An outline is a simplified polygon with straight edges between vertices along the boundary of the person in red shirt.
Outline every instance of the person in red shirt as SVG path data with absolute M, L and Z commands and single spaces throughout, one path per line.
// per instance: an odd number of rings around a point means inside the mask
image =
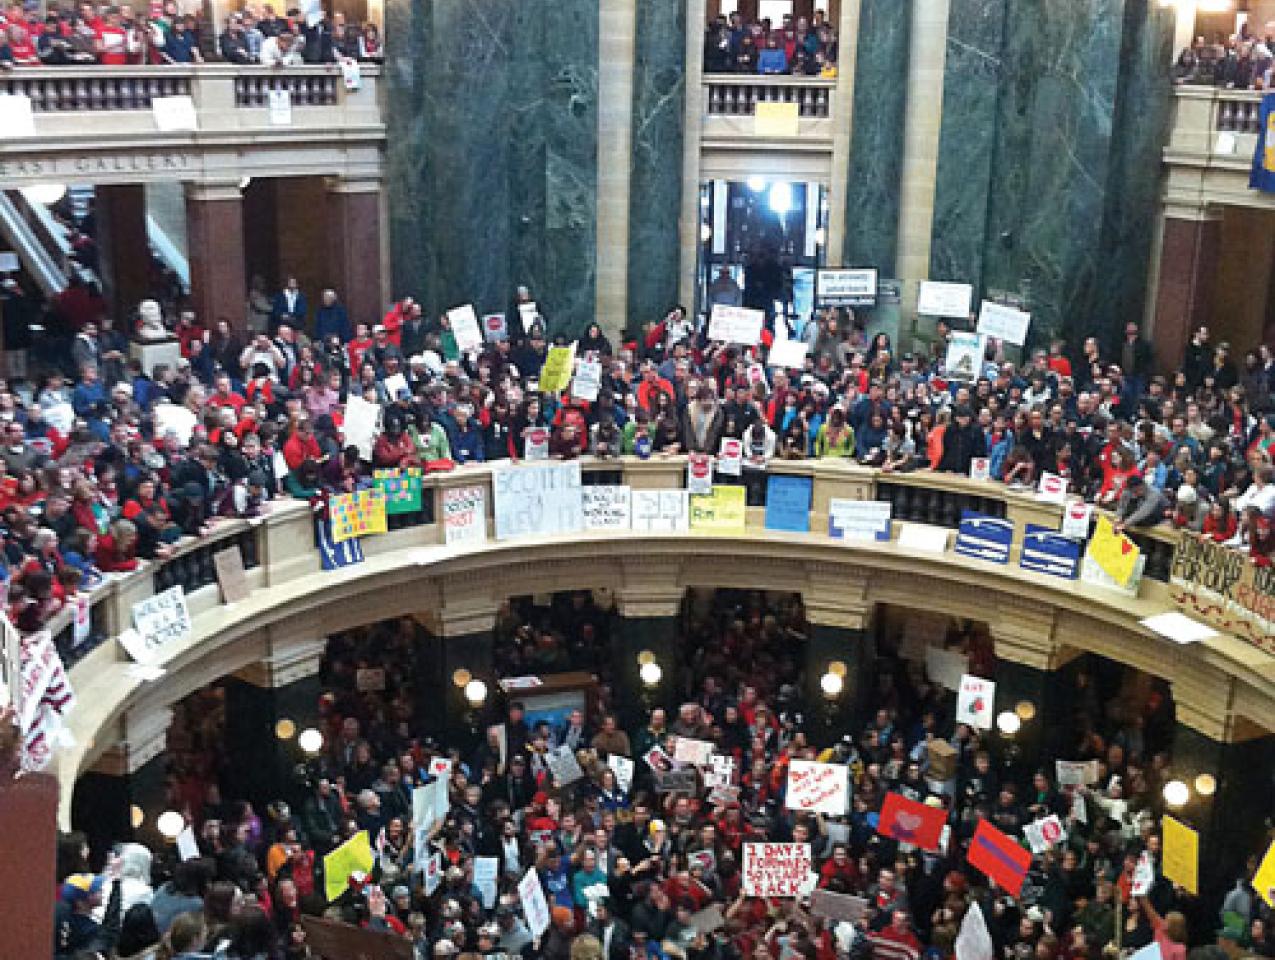
M 40 61 L 32 34 L 21 20 L 15 18 L 10 20 L 7 32 L 7 40 L 12 58 L 12 63 L 16 66 L 40 65 Z
M 237 418 L 247 402 L 245 397 L 235 392 L 229 376 L 225 374 L 221 374 L 216 377 L 214 384 L 214 393 L 208 398 L 207 403 L 209 407 L 233 409 Z
M 99 57 L 99 62 L 104 65 L 127 65 L 129 52 L 128 32 L 123 26 L 120 14 L 116 8 L 110 8 L 105 19 L 95 30 L 95 44 Z
M 355 329 L 355 336 L 346 346 L 349 362 L 349 369 L 356 373 L 361 370 L 363 358 L 367 351 L 371 349 L 374 344 L 368 323 L 357 323 Z
M 305 460 L 320 462 L 323 458 L 322 450 L 314 436 L 312 423 L 308 417 L 302 417 L 297 420 L 293 430 L 283 446 L 283 457 L 290 471 L 296 471 Z
M 660 376 L 658 370 L 654 364 L 649 361 L 643 365 L 641 382 L 637 388 L 636 394 L 639 408 L 651 414 L 656 408 L 657 398 L 660 393 L 664 393 L 676 403 L 676 394 L 672 385 L 668 380 Z
M 873 946 L 874 960 L 919 960 L 922 949 L 922 945 L 911 928 L 908 911 L 897 909 L 893 911 L 890 925 L 869 936 Z
M 820 868 L 819 888 L 829 889 L 835 880 L 845 884 L 841 892 L 848 892 L 858 888 L 860 877 L 857 865 L 851 856 L 845 844 L 838 843 L 834 845 L 831 857 Z

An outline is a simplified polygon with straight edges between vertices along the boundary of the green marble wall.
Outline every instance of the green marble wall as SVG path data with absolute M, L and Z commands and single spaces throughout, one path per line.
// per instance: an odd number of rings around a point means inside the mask
M 661 318 L 678 299 L 679 275 L 679 223 L 682 194 L 682 165 L 685 83 L 685 44 L 677 41 L 686 31 L 685 0 L 639 0 L 637 7 L 632 112 L 632 154 L 630 192 L 628 269 L 628 329 L 638 329 L 645 320 Z
M 1166 17 L 1148 0 L 952 0 L 930 277 L 973 282 L 982 288 L 1028 292 L 1033 316 L 1033 342 L 1042 342 L 1059 331 L 1073 341 L 1092 332 L 1108 337 L 1128 311 L 1136 311 L 1146 280 L 1146 258 L 1159 174 L 1159 157 L 1170 93 L 1160 61 Z
M 900 185 L 904 153 L 904 124 L 906 111 L 911 12 L 912 0 L 862 0 L 858 39 L 843 261 L 846 266 L 878 268 L 882 276 L 894 276 L 900 204 Z
M 505 310 L 518 283 L 529 285 L 555 331 L 579 331 L 591 320 L 594 308 L 596 227 L 598 6 L 595 0 L 486 0 L 478 5 L 439 0 L 391 0 L 387 5 L 388 158 L 392 272 L 395 295 L 417 295 L 433 313 L 470 300 L 480 311 Z

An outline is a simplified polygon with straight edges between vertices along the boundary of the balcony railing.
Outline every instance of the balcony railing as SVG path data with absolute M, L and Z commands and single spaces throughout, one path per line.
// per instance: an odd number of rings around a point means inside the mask
M 0 75 L 0 93 L 30 97 L 33 112 L 37 114 L 65 112 L 150 110 L 155 97 L 192 95 L 193 68 L 164 67 L 160 68 L 88 67 L 84 68 L 22 68 Z
M 1175 88 L 1174 119 L 1165 153 L 1165 162 L 1190 166 L 1215 166 L 1238 169 L 1244 168 L 1251 162 L 1260 125 L 1261 91 L 1224 90 L 1206 86 L 1183 85 Z
M 795 103 L 798 107 L 798 117 L 806 119 L 829 118 L 836 80 L 793 76 L 756 76 L 728 75 L 705 75 L 706 113 L 710 116 L 746 116 L 755 115 L 757 103 Z

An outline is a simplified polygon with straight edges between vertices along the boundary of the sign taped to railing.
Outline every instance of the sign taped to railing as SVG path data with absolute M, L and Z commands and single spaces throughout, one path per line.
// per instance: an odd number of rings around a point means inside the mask
M 1174 554 L 1170 575 L 1170 596 L 1183 612 L 1203 620 L 1215 628 L 1238 636 L 1269 653 L 1275 654 L 1275 568 L 1254 566 L 1245 554 L 1206 539 L 1183 534 Z
M 190 635 L 191 629 L 191 618 L 187 606 L 183 588 L 180 584 L 135 603 L 132 609 L 134 629 L 124 631 L 119 639 L 131 657 L 139 663 L 152 663 L 159 658 L 164 647 L 180 642 Z
M 567 463 L 544 463 L 533 465 L 498 467 L 492 473 L 496 538 L 502 540 L 518 536 L 580 532 L 584 525 L 580 463 L 574 461 Z

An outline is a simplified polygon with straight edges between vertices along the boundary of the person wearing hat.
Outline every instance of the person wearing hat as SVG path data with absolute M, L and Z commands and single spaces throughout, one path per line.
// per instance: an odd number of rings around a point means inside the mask
M 1134 473 L 1129 476 L 1119 499 L 1116 511 L 1116 521 L 1112 526 L 1119 533 L 1130 527 L 1150 526 L 1163 522 L 1169 509 L 1169 503 L 1164 494 L 1157 488 L 1147 484 L 1141 475 Z
M 119 855 L 112 853 L 104 874 L 76 873 L 67 876 L 60 889 L 59 901 L 56 907 L 54 929 L 55 935 L 54 954 L 59 957 L 70 957 L 85 951 L 111 954 L 119 934 L 122 909 L 122 891 L 120 881 L 122 861 Z M 93 915 L 101 906 L 105 898 L 107 902 L 100 924 Z M 108 882 L 110 886 L 109 896 L 103 896 Z

